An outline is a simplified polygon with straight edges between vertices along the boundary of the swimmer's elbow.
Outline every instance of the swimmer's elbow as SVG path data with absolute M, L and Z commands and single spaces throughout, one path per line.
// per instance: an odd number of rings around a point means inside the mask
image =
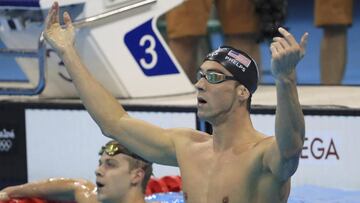
M 120 114 L 106 114 L 105 116 L 97 117 L 92 115 L 93 119 L 97 125 L 100 129 L 103 135 L 104 135 L 107 137 L 111 137 L 111 135 L 118 134 L 122 133 L 122 129 L 121 127 L 124 120 L 128 120 L 126 119 L 131 117 L 125 112 L 126 113 Z
M 288 159 L 292 159 L 300 156 L 301 152 L 303 148 L 303 141 L 301 140 L 296 140 L 292 145 L 287 147 L 287 149 L 283 150 L 282 150 L 281 154 L 282 158 L 286 160 Z
M 293 133 L 291 136 L 287 137 L 284 138 L 286 139 L 281 139 L 277 138 L 277 142 L 280 153 L 282 159 L 291 159 L 295 157 L 299 157 L 300 154 L 302 150 L 304 142 L 304 133 L 302 132 L 296 132 L 298 133 Z
M 122 116 L 119 120 L 119 118 L 112 119 L 102 123 L 98 123 L 98 127 L 99 126 L 101 131 L 104 136 L 114 139 L 116 135 L 117 136 L 120 136 L 127 133 L 125 131 L 121 126 L 121 121 L 123 118 Z
M 105 137 L 112 138 L 112 136 L 110 132 L 106 129 L 102 128 L 100 128 L 101 132 Z
M 283 181 L 287 181 L 296 171 L 298 167 L 299 162 L 299 158 L 297 157 L 293 157 L 293 158 L 285 160 L 282 161 L 280 169 L 277 173 L 276 175 L 279 179 L 279 180 Z
M 296 171 L 298 167 L 299 161 L 303 147 L 303 140 L 299 139 L 293 144 L 293 146 L 292 147 L 288 149 L 286 153 L 283 153 L 282 157 L 281 155 L 281 169 L 279 175 L 280 179 L 282 180 L 286 180 L 292 176 Z

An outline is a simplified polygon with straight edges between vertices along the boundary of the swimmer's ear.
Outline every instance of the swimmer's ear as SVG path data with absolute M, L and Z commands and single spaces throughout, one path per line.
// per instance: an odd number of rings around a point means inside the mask
M 248 89 L 243 85 L 238 85 L 237 88 L 237 94 L 239 98 L 240 101 L 244 101 L 248 99 L 250 95 L 250 93 Z
M 144 170 L 140 168 L 135 168 L 137 169 L 133 169 L 131 172 L 131 182 L 133 185 L 140 184 L 141 184 L 141 183 L 143 180 L 145 175 L 145 171 Z

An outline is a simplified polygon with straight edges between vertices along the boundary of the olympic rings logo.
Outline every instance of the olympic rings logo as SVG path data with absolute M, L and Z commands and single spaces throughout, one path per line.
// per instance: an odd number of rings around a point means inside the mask
M 11 147 L 12 149 L 13 144 L 12 140 L 8 139 L 0 139 L 0 152 L 6 152 L 10 151 Z

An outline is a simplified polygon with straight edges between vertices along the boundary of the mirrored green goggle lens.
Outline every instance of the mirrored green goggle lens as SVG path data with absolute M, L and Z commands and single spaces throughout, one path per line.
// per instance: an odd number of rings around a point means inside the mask
M 204 73 L 200 71 L 197 74 L 197 80 L 200 80 L 203 76 L 209 83 L 214 84 L 222 82 L 226 80 L 226 76 L 225 75 L 213 72 L 210 72 Z

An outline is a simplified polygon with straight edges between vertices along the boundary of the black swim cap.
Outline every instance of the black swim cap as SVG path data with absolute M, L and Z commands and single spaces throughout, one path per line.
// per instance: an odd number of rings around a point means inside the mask
M 222 46 L 210 53 L 205 57 L 204 61 L 215 61 L 219 63 L 224 67 L 242 84 L 253 94 L 257 88 L 258 82 L 259 73 L 258 72 L 258 68 L 256 63 L 249 55 L 242 51 L 229 46 Z

